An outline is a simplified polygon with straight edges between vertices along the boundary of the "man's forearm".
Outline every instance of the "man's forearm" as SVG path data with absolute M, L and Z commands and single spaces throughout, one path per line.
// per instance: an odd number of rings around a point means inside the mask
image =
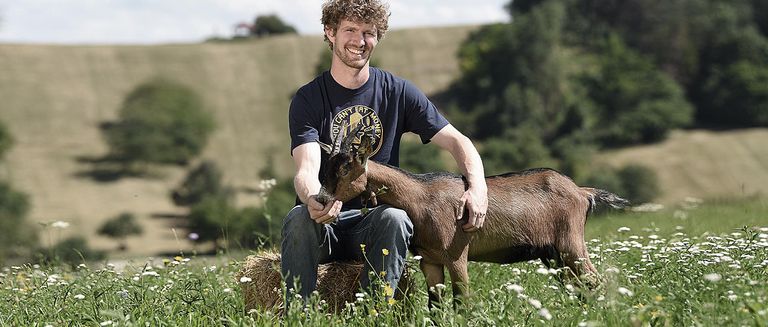
M 303 203 L 307 203 L 310 196 L 318 194 L 320 190 L 321 186 L 317 178 L 310 178 L 302 174 L 297 174 L 294 178 L 294 187 L 299 198 Z

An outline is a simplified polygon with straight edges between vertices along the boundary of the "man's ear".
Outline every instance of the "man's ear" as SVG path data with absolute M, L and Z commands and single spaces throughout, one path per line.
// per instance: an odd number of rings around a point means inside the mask
M 324 28 L 324 32 L 329 41 L 333 44 L 335 43 L 336 31 L 336 29 L 335 28 L 328 25 L 325 25 Z
M 329 145 L 322 142 L 318 140 L 319 141 L 315 141 L 320 145 L 320 147 L 326 154 L 330 154 L 332 150 L 332 147 Z

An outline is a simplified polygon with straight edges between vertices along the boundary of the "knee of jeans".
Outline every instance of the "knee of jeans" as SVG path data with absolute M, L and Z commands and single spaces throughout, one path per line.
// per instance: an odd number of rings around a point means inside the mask
M 410 219 L 407 214 L 404 210 L 392 207 L 384 209 L 381 215 L 381 220 L 386 222 L 386 226 L 394 231 L 398 232 L 403 235 L 410 237 L 413 233 L 413 225 Z
M 300 205 L 293 208 L 284 219 L 282 227 L 282 234 L 284 238 L 289 233 L 297 233 L 301 234 L 308 233 L 314 233 L 316 228 L 314 221 L 310 219 L 310 216 L 306 205 Z

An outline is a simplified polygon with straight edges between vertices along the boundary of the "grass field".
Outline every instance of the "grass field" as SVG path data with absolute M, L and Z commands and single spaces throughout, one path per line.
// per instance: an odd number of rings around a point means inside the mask
M 420 287 L 412 296 L 392 305 L 364 297 L 341 314 L 328 314 L 320 304 L 305 312 L 291 311 L 283 318 L 267 312 L 243 313 L 243 298 L 235 276 L 241 256 L 205 258 L 168 258 L 153 265 L 141 265 L 124 270 L 100 263 L 75 268 L 26 266 L 5 268 L 0 275 L 0 325 L 18 326 L 109 325 L 135 326 L 276 325 L 282 320 L 289 326 L 348 326 L 399 325 L 412 326 L 449 325 L 489 326 L 527 325 L 600 326 L 717 326 L 764 326 L 768 320 L 768 200 L 754 199 L 708 203 L 688 202 L 684 205 L 652 213 L 613 214 L 591 218 L 587 225 L 587 241 L 593 260 L 604 280 L 597 289 L 583 289 L 561 282 L 538 262 L 503 265 L 474 263 L 469 266 L 474 296 L 459 313 L 449 307 L 427 311 L 425 291 Z M 417 285 L 425 285 L 417 273 Z

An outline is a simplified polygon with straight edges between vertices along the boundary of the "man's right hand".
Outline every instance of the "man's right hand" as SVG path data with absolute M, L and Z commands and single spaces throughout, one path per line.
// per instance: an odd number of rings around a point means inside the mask
M 307 207 L 311 217 L 316 223 L 321 224 L 328 224 L 334 222 L 337 218 L 341 210 L 343 202 L 336 200 L 330 201 L 328 204 L 324 205 L 317 201 L 316 195 L 311 195 L 308 199 Z

